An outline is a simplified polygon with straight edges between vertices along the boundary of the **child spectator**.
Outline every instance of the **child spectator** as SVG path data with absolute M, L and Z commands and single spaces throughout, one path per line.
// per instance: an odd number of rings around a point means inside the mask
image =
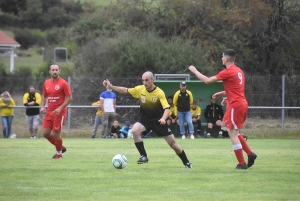
M 121 137 L 120 135 L 120 131 L 121 127 L 119 126 L 119 122 L 116 120 L 115 119 L 111 128 L 111 132 L 110 137 L 113 138 L 117 138 Z
M 124 126 L 121 128 L 120 133 L 121 138 L 127 138 L 130 131 L 132 127 L 130 125 L 130 121 L 126 120 L 128 121 L 125 121 Z

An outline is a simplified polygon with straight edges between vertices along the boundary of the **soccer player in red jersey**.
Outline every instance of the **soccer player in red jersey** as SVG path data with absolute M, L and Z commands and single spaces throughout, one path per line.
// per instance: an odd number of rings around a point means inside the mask
M 222 63 L 226 68 L 214 76 L 208 77 L 199 72 L 194 66 L 189 66 L 189 70 L 197 76 L 201 80 L 205 83 L 210 84 L 222 80 L 225 90 L 214 94 L 213 97 L 218 98 L 222 96 L 227 96 L 228 105 L 223 119 L 228 129 L 228 132 L 232 142 L 232 146 L 238 162 L 236 169 L 246 169 L 254 164 L 257 155 L 251 151 L 248 155 L 248 166 L 244 160 L 242 143 L 243 144 L 248 146 L 246 142 L 241 143 L 240 139 L 238 135 L 241 128 L 242 128 L 247 115 L 248 108 L 248 104 L 246 99 L 244 90 L 245 86 L 245 79 L 243 71 L 238 67 L 236 66 L 234 62 L 236 55 L 235 51 L 232 49 L 227 49 L 223 52 L 222 59 Z
M 62 159 L 62 153 L 66 151 L 66 149 L 63 145 L 63 142 L 60 134 L 66 115 L 67 111 L 66 107 L 72 100 L 72 94 L 69 86 L 67 82 L 63 79 L 59 77 L 60 69 L 58 65 L 51 65 L 49 71 L 51 78 L 46 80 L 43 87 L 42 94 L 42 98 L 41 113 L 46 113 L 43 122 L 43 136 L 51 143 L 56 147 L 56 154 L 52 157 L 55 159 Z M 46 102 L 48 102 L 48 109 L 45 108 Z

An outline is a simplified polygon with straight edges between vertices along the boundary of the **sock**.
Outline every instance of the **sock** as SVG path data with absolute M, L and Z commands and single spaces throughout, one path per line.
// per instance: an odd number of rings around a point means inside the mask
M 207 128 L 207 133 L 213 134 L 212 133 L 212 129 L 211 128 Z
M 63 146 L 62 145 L 62 138 L 58 139 L 60 140 L 55 140 L 55 144 L 56 150 L 57 152 L 62 151 Z
M 240 165 L 244 165 L 245 163 L 243 154 L 242 145 L 240 144 L 236 144 L 232 145 L 233 148 L 237 159 Z
M 242 148 L 247 154 L 249 157 L 251 155 L 252 151 L 248 145 L 245 139 L 244 140 L 244 136 L 242 134 L 238 134 L 238 137 L 242 145 Z
M 141 156 L 142 156 L 142 155 L 147 157 L 147 155 L 146 151 L 144 147 L 143 141 L 139 142 L 136 142 L 135 145 L 139 152 Z
M 187 162 L 188 164 L 189 160 L 188 161 L 187 157 L 184 150 L 181 150 L 183 151 L 179 154 L 177 154 L 180 158 L 182 161 L 185 166 Z
M 50 138 L 49 136 L 48 140 L 51 144 L 55 145 L 55 141 L 54 134 L 50 134 Z

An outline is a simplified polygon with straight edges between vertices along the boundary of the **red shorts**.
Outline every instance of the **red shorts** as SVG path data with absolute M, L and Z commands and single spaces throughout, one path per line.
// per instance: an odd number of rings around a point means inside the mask
M 244 122 L 245 122 L 248 110 L 248 106 L 249 105 L 245 104 L 238 107 L 234 108 L 230 107 L 227 107 L 226 111 L 223 118 L 223 122 L 227 123 L 226 124 L 226 127 L 231 130 L 232 129 L 242 129 Z
M 61 131 L 63 125 L 66 118 L 66 111 L 61 111 L 59 115 L 56 116 L 54 113 L 54 111 L 47 111 L 43 121 L 43 123 L 42 127 L 45 128 L 51 128 L 53 130 L 57 131 Z

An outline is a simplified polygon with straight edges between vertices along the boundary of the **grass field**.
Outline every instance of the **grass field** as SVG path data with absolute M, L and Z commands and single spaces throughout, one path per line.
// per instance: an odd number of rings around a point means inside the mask
M 83 3 L 84 2 L 95 2 L 96 5 L 102 6 L 106 6 L 110 4 L 112 2 L 114 2 L 114 0 L 79 0 Z
M 68 149 L 62 160 L 55 160 L 51 158 L 55 151 L 54 147 L 43 138 L 31 139 L 2 139 L 0 141 L 0 200 L 43 200 L 47 201 L 56 200 L 69 201 L 82 200 L 177 200 L 294 200 L 300 200 L 300 171 L 299 167 L 300 153 L 299 140 L 283 140 L 261 139 L 247 140 L 258 156 L 255 165 L 247 170 L 235 170 L 236 160 L 233 154 L 229 140 L 223 139 L 182 140 L 178 138 L 178 143 L 183 147 L 193 165 L 193 169 L 185 169 L 180 160 L 168 146 L 162 138 L 144 139 L 149 158 L 149 163 L 141 165 L 135 164 L 139 156 L 132 139 L 92 139 L 64 138 L 64 144 Z M 120 171 L 112 167 L 111 160 L 116 153 L 122 153 L 128 158 L 128 166 Z

